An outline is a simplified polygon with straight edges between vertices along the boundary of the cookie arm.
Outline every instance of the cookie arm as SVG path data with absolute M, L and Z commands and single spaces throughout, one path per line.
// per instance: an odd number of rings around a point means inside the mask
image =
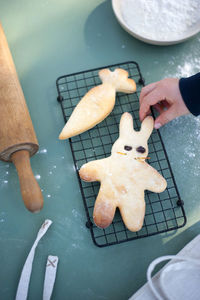
M 79 171 L 79 174 L 82 180 L 89 182 L 96 181 L 100 181 L 101 175 L 103 170 L 101 162 L 101 160 L 96 160 L 87 163 L 83 165 Z
M 166 189 L 167 185 L 167 183 L 163 176 L 153 168 L 149 165 L 147 165 L 147 167 L 145 171 L 145 180 L 146 178 L 145 185 L 145 189 L 146 189 L 153 192 L 157 193 L 161 193 L 162 192 Z

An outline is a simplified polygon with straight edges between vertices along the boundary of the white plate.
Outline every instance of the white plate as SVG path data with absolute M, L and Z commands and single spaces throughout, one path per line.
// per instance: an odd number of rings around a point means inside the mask
M 130 34 L 136 38 L 147 43 L 157 45 L 170 45 L 179 43 L 184 41 L 190 38 L 200 32 L 200 17 L 199 20 L 197 22 L 186 31 L 179 36 L 180 37 L 176 39 L 166 40 L 157 40 L 146 37 L 145 36 L 141 34 L 141 35 L 135 32 L 128 26 L 123 17 L 121 8 L 121 4 L 123 0 L 112 0 L 112 7 L 116 17 L 121 26 Z

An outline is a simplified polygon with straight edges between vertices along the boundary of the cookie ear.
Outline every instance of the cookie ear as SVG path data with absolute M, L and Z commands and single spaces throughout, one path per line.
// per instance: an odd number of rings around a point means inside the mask
M 139 131 L 143 134 L 142 135 L 146 137 L 147 140 L 150 136 L 153 130 L 154 124 L 154 122 L 153 117 L 149 116 L 147 117 L 143 120 L 143 121 L 141 125 L 141 130 Z
M 131 114 L 127 112 L 124 112 L 122 116 L 120 122 L 120 129 L 119 127 L 120 136 L 128 135 L 133 133 L 134 129 L 133 128 L 133 120 Z

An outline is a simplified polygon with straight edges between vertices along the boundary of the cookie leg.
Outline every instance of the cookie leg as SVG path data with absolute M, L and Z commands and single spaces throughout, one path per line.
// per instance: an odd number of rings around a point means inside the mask
M 120 212 L 125 225 L 129 230 L 134 232 L 138 231 L 142 228 L 144 220 L 145 210 L 145 201 L 141 199 L 142 200 L 137 201 L 133 201 L 127 200 L 127 201 L 122 204 L 124 205 L 119 206 Z
M 109 226 L 112 222 L 115 214 L 116 206 L 112 197 L 109 197 L 110 190 L 108 193 L 105 193 L 105 190 L 101 189 L 96 200 L 93 214 L 93 218 L 96 225 L 101 228 L 105 228 Z

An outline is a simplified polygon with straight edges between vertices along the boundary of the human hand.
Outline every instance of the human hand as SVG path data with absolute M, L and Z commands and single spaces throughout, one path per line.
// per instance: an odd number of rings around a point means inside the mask
M 169 122 L 175 118 L 190 113 L 186 106 L 181 95 L 179 88 L 179 78 L 167 78 L 148 85 L 142 88 L 140 96 L 140 109 L 139 114 L 141 122 L 150 112 L 150 107 L 152 106 L 158 111 L 159 115 L 155 120 L 154 128 L 158 129 L 163 125 Z

